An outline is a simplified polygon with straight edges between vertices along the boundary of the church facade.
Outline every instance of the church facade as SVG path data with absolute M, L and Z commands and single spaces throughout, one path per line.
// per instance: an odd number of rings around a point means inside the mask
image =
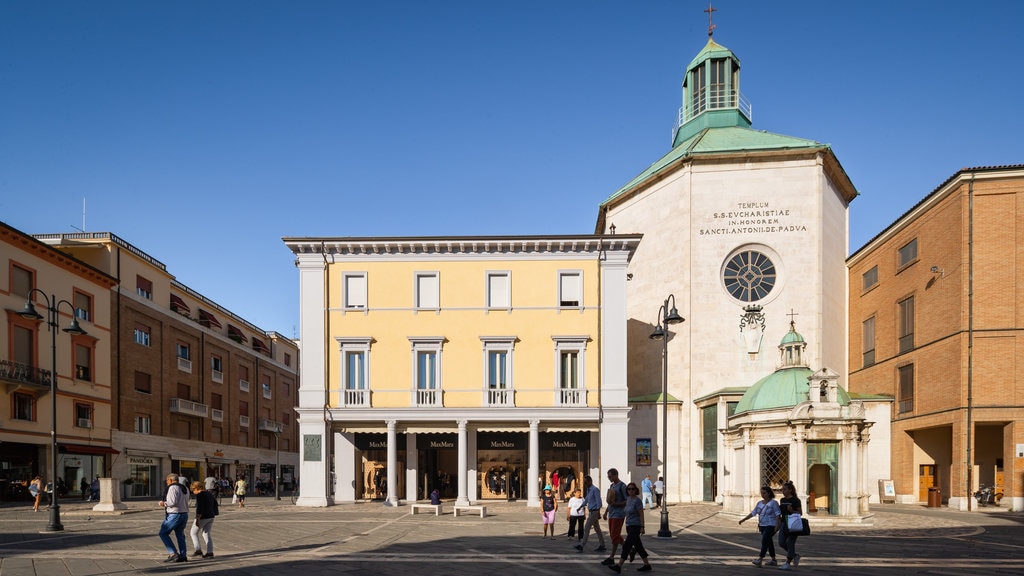
M 727 484 L 732 462 L 728 411 L 738 403 L 746 389 L 777 369 L 775 341 L 796 318 L 808 345 L 804 354 L 808 365 L 835 370 L 837 385 L 845 385 L 847 292 L 848 206 L 858 193 L 828 144 L 752 129 L 751 105 L 740 93 L 740 61 L 733 52 L 710 39 L 687 67 L 682 86 L 683 98 L 671 150 L 601 203 L 595 233 L 643 233 L 643 239 L 629 265 L 628 309 L 629 387 L 632 408 L 629 445 L 652 441 L 654 457 L 649 466 L 630 465 L 631 477 L 665 475 L 668 502 L 723 501 L 728 490 L 740 490 L 740 484 Z M 648 340 L 658 323 L 659 307 L 670 295 L 686 322 L 668 327 L 666 405 L 661 404 L 663 345 Z M 809 481 L 804 469 L 790 471 L 799 492 L 806 495 Z M 667 426 L 667 461 L 661 461 L 663 426 Z M 743 485 L 742 490 L 756 496 L 757 486 Z M 758 470 L 743 470 L 759 478 Z

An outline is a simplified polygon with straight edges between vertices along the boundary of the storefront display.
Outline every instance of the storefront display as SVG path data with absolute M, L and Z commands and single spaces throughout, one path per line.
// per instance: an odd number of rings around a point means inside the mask
M 355 433 L 354 438 L 354 444 L 356 451 L 356 492 L 357 498 L 369 500 L 384 500 L 387 495 L 387 434 L 363 433 Z M 401 435 L 398 441 L 398 456 L 399 468 L 397 472 L 398 484 L 398 494 L 405 494 L 405 471 L 402 465 L 405 461 L 405 436 Z
M 481 499 L 494 499 L 513 500 L 523 497 L 523 479 L 526 468 L 528 440 L 528 433 L 508 433 L 478 432 L 477 437 L 477 464 L 479 493 Z
M 543 433 L 539 435 L 540 458 L 542 473 L 538 480 L 538 490 L 542 492 L 544 485 L 550 485 L 557 498 L 566 502 L 575 490 L 582 489 L 583 472 L 589 461 L 590 443 L 590 434 L 585 432 L 569 433 Z
M 126 458 L 129 469 L 128 477 L 124 481 L 124 497 L 129 498 L 153 497 L 162 494 L 163 483 L 160 471 L 160 459 L 155 457 L 134 455 L 128 454 Z M 158 479 L 160 488 L 158 488 Z

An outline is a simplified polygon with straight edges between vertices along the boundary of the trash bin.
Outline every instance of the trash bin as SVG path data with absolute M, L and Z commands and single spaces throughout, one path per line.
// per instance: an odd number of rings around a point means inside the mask
M 941 507 L 941 491 L 939 487 L 928 487 L 928 494 L 927 507 Z

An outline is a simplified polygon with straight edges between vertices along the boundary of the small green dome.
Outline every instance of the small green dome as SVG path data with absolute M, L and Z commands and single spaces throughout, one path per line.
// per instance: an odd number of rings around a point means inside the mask
M 804 337 L 794 330 L 796 329 L 791 325 L 790 331 L 784 336 L 780 343 L 780 346 L 783 346 L 787 344 L 798 343 L 805 343 Z

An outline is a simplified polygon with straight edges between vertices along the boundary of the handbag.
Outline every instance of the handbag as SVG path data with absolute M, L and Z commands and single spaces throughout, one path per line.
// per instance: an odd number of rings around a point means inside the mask
M 796 533 L 802 532 L 803 528 L 802 516 L 798 513 L 794 513 L 787 516 L 787 526 L 788 531 Z
M 801 518 L 802 528 L 801 536 L 802 535 L 808 535 L 811 533 L 810 528 L 809 521 L 805 518 Z

